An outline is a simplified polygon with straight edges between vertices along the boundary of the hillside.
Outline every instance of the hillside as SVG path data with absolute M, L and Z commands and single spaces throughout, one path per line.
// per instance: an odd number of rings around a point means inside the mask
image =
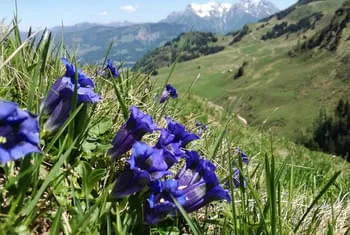
M 181 62 L 191 60 L 198 57 L 216 53 L 223 50 L 226 47 L 218 45 L 218 37 L 211 33 L 193 32 L 183 33 L 178 36 L 178 37 L 167 43 L 163 46 L 149 52 L 140 60 L 135 64 L 134 69 L 136 71 L 140 71 L 146 73 L 151 73 L 154 75 L 158 73 L 157 70 L 162 67 L 168 66 L 176 61 Z
M 22 40 L 15 18 L 14 27 L 0 31 L 0 82 L 0 234 L 234 234 L 348 234 L 350 230 L 349 216 L 350 206 L 350 165 L 342 159 L 310 150 L 279 137 L 270 132 L 262 132 L 257 128 L 246 125 L 243 119 L 237 115 L 235 106 L 225 109 L 188 91 L 178 90 L 176 96 L 169 94 L 167 82 L 160 85 L 153 77 L 121 68 L 117 77 L 115 65 L 109 62 L 105 73 L 101 71 L 102 64 L 83 66 L 61 46 L 45 33 Z M 242 42 L 253 30 L 249 29 L 239 33 Z M 233 38 L 231 36 L 217 41 L 228 46 Z M 239 75 L 235 81 L 240 81 L 246 77 L 244 72 Z M 198 58 L 198 60 L 222 54 L 224 52 Z M 241 42 L 236 40 L 232 45 L 239 46 Z M 250 69 L 248 61 L 243 68 Z M 201 92 L 211 93 L 211 88 Z M 179 63 L 180 68 L 185 64 L 191 62 Z
M 148 51 L 162 45 L 166 42 L 171 40 L 187 29 L 184 26 L 176 24 L 160 23 L 152 23 L 148 24 L 137 24 L 119 27 L 99 25 L 82 30 L 70 31 L 64 33 L 64 37 L 65 45 L 70 49 L 78 52 L 83 63 L 94 63 L 103 61 L 106 51 L 110 43 L 113 42 L 113 47 L 110 53 L 111 59 L 115 61 L 122 61 L 125 65 L 130 67 Z M 60 37 L 60 33 L 56 33 L 58 40 Z
M 333 0 L 325 1 L 300 1 L 288 9 L 258 23 L 248 25 L 242 30 L 221 38 L 217 43 L 226 47 L 224 51 L 178 64 L 177 65 L 170 82 L 180 89 L 187 90 L 194 79 L 200 74 L 200 78 L 196 83 L 192 92 L 201 97 L 206 98 L 226 108 L 230 107 L 239 101 L 238 112 L 247 119 L 249 124 L 265 129 L 275 129 L 276 133 L 294 138 L 302 131 L 310 127 L 322 107 L 332 110 L 340 98 L 346 98 L 350 92 L 349 69 L 350 27 L 347 16 L 349 9 L 345 4 L 342 8 L 343 1 Z M 325 35 L 322 39 L 332 42 L 337 39 L 337 47 L 333 50 L 329 50 L 322 44 L 306 50 L 299 50 L 305 44 L 310 45 L 310 41 L 318 35 Z M 170 69 L 165 67 L 159 70 L 159 80 L 167 76 Z M 327 36 L 323 32 L 328 31 Z

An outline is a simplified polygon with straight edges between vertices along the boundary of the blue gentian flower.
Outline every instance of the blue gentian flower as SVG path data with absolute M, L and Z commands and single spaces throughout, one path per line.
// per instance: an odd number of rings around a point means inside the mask
M 164 181 L 159 180 L 151 182 L 149 186 L 151 190 L 151 194 L 145 203 L 145 222 L 152 225 L 160 222 L 168 218 L 174 217 L 178 212 L 177 208 L 171 196 L 173 196 L 180 204 L 184 204 L 186 200 L 185 195 L 182 194 L 180 190 L 178 190 L 179 185 L 177 180 L 173 179 L 169 179 Z
M 115 78 L 119 78 L 119 72 L 117 67 L 114 67 L 112 62 L 109 58 L 107 61 L 107 65 L 106 66 L 103 70 L 104 72 L 100 75 L 105 76 L 105 75 L 109 76 L 113 76 Z
M 126 123 L 120 128 L 112 142 L 113 147 L 108 151 L 109 155 L 116 159 L 130 150 L 135 142 L 141 140 L 143 136 L 147 133 L 152 133 L 157 127 L 153 121 L 152 117 L 144 113 L 135 106 L 131 106 L 130 111 L 130 116 Z
M 240 172 L 238 168 L 234 167 L 232 172 L 233 172 L 232 178 L 233 180 L 233 185 L 235 188 L 239 188 L 241 184 L 240 181 Z M 225 184 L 226 187 L 230 187 L 230 184 L 228 179 Z M 246 183 L 244 180 L 243 185 L 245 187 L 246 187 Z
M 238 147 L 236 147 L 235 152 L 237 154 L 242 158 L 243 163 L 248 164 L 249 162 L 250 161 L 248 156 Z
M 168 125 L 166 131 L 162 131 L 157 146 L 166 146 L 170 143 L 179 143 L 181 148 L 182 147 L 186 147 L 186 145 L 190 142 L 194 140 L 200 139 L 200 137 L 199 136 L 195 134 L 189 133 L 186 129 L 182 124 L 178 123 L 167 117 L 166 120 Z
M 206 131 L 208 130 L 208 126 L 204 124 L 203 125 L 200 121 L 196 120 L 195 123 L 196 128 L 197 126 L 197 134 L 200 136 Z
M 170 167 L 175 163 L 179 161 L 178 160 L 184 156 L 184 154 L 182 150 L 181 149 L 181 142 L 174 142 L 175 136 L 168 131 L 168 130 L 163 128 L 162 130 L 161 128 L 161 134 L 159 139 L 155 147 L 160 148 L 158 149 L 163 149 L 164 153 L 168 155 L 168 160 L 170 160 L 168 163 Z
M 165 101 L 169 99 L 169 97 L 175 98 L 179 97 L 178 96 L 177 92 L 175 88 L 169 84 L 167 84 L 163 91 L 161 96 L 160 103 L 164 103 Z
M 71 110 L 75 85 L 75 73 L 76 71 L 73 65 L 69 63 L 67 59 L 63 58 L 62 61 L 66 68 L 66 72 L 64 76 L 58 79 L 52 86 L 46 98 L 42 101 L 41 106 L 41 110 L 46 114 L 50 115 L 44 126 L 45 132 L 52 133 L 59 129 L 69 117 Z M 94 103 L 99 102 L 100 98 L 93 90 L 94 86 L 94 82 L 78 69 L 77 99 L 77 104 L 79 105 L 83 103 Z
M 186 166 L 179 173 L 176 177 L 179 183 L 179 188 L 185 196 L 186 200 L 182 205 L 187 212 L 191 212 L 195 211 L 209 203 L 213 201 L 225 200 L 229 202 L 231 199 L 229 193 L 220 186 L 218 177 L 215 173 L 216 167 L 209 161 L 201 158 L 197 152 L 193 151 L 186 151 L 187 155 Z
M 172 198 L 175 198 L 178 203 L 189 213 L 197 210 L 213 201 L 222 200 L 230 201 L 231 198 L 228 192 L 219 185 L 219 181 L 215 173 L 216 168 L 211 162 L 201 158 L 197 152 L 193 151 L 186 151 L 186 165 L 177 175 L 174 179 L 170 179 L 163 181 L 155 181 L 150 184 L 151 194 L 146 203 L 145 210 L 145 219 L 148 224 L 155 224 L 169 217 L 175 216 L 178 212 Z
M 233 174 L 232 179 L 233 177 L 233 183 L 236 188 L 240 187 L 241 184 L 240 179 L 240 172 L 238 168 L 234 167 L 233 168 Z M 244 164 L 248 164 L 249 162 L 250 161 L 248 156 L 238 147 L 236 147 L 235 152 L 237 154 L 241 157 L 242 161 Z M 226 181 L 225 185 L 228 187 L 229 187 L 229 181 Z M 246 187 L 246 183 L 244 180 L 243 185 L 245 187 Z
M 173 163 L 176 163 L 179 159 L 184 157 L 184 154 L 181 148 L 185 147 L 188 143 L 194 140 L 199 139 L 199 136 L 190 133 L 186 130 L 184 126 L 176 122 L 175 122 L 169 118 L 165 118 L 168 124 L 167 129 L 161 129 L 161 134 L 158 141 L 156 145 L 157 148 L 163 149 L 165 153 L 169 155 L 169 159 L 173 159 L 174 161 L 169 163 L 170 167 Z
M 118 178 L 113 190 L 112 195 L 116 198 L 121 198 L 132 194 L 140 191 L 152 181 L 162 178 L 164 176 L 172 173 L 168 171 L 169 167 L 167 164 L 162 150 L 157 149 L 151 147 L 144 143 L 140 142 L 136 142 L 133 146 L 131 158 L 127 161 L 129 164 L 129 168 L 121 174 Z
M 3 165 L 12 160 L 16 160 L 21 158 L 30 153 L 40 153 L 39 144 L 39 127 L 38 118 L 32 114 L 23 110 L 19 109 L 16 103 L 0 100 L 0 160 Z

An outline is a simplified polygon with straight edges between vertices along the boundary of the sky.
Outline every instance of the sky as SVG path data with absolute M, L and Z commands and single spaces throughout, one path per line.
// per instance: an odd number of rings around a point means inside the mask
M 26 29 L 30 26 L 37 29 L 47 27 L 51 27 L 59 25 L 72 25 L 77 23 L 86 22 L 106 23 L 119 21 L 142 22 L 156 22 L 163 19 L 173 11 L 183 11 L 189 3 L 206 3 L 214 0 L 106 0 L 102 1 L 94 0 L 17 0 L 19 18 L 21 22 L 21 29 Z M 0 0 L 0 20 L 5 19 L 6 22 L 10 22 L 15 12 L 15 0 Z M 269 0 L 281 9 L 283 9 L 293 4 L 297 0 Z M 228 2 L 233 3 L 238 0 L 216 0 L 216 2 Z

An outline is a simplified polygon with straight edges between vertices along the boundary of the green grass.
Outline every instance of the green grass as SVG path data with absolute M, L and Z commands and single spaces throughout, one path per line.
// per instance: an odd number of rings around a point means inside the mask
M 82 68 L 96 82 L 96 90 L 104 99 L 96 105 L 88 107 L 87 125 L 78 132 L 73 129 L 74 125 L 81 122 L 81 105 L 76 109 L 58 133 L 52 137 L 41 135 L 41 147 L 43 154 L 35 154 L 0 167 L 0 233 L 7 234 L 139 234 L 181 234 L 185 233 L 200 234 L 309 234 L 330 233 L 343 234 L 350 228 L 348 211 L 350 207 L 349 189 L 350 165 L 341 159 L 317 152 L 313 152 L 268 132 L 262 132 L 256 128 L 243 125 L 235 116 L 241 110 L 239 99 L 227 101 L 233 104 L 225 110 L 206 100 L 198 97 L 198 93 L 210 95 L 213 100 L 221 98 L 221 86 L 231 84 L 230 75 L 220 72 L 235 67 L 233 61 L 228 61 L 233 51 L 239 51 L 239 47 L 222 52 L 222 58 L 214 55 L 184 64 L 177 65 L 169 81 L 179 86 L 179 98 L 161 106 L 155 104 L 154 96 L 163 87 L 147 76 L 125 70 L 119 80 L 113 82 L 96 75 L 99 67 L 89 66 Z M 218 202 L 189 215 L 181 207 L 179 217 L 151 227 L 143 224 L 137 212 L 140 202 L 133 196 L 120 200 L 114 200 L 110 195 L 120 165 L 108 157 L 106 153 L 116 132 L 125 121 L 124 109 L 136 105 L 164 125 L 163 116 L 169 116 L 182 123 L 192 132 L 196 132 L 195 119 L 209 124 L 209 130 L 189 147 L 215 163 L 220 180 L 231 179 L 233 165 L 241 170 L 240 180 L 246 180 L 246 187 L 234 188 L 231 180 L 232 203 Z M 0 98 L 17 102 L 20 107 L 38 114 L 40 101 L 46 94 L 52 83 L 65 72 L 60 60 L 61 56 L 68 56 L 61 43 L 54 42 L 49 36 L 36 45 L 33 38 L 23 43 L 18 36 L 18 28 L 14 27 L 15 34 L 7 36 L 6 43 L 0 43 L 0 67 Z M 252 159 L 248 166 L 244 166 L 234 150 L 237 145 Z M 192 87 L 192 95 L 186 92 L 200 71 L 202 76 Z M 257 61 L 256 69 L 265 70 L 265 61 Z M 146 140 L 155 143 L 157 134 L 146 136 Z M 177 71 L 187 67 L 187 73 L 180 75 Z M 277 90 L 273 95 L 283 98 L 283 93 Z M 235 60 L 252 59 L 236 55 Z M 201 71 L 191 69 L 200 63 Z M 42 116 L 40 120 L 41 127 L 46 118 Z M 244 83 L 246 78 L 242 78 L 236 83 Z M 241 92 L 248 92 L 241 88 L 235 88 Z M 254 82 L 260 82 L 261 78 L 256 77 Z M 266 74 L 275 74 L 268 70 Z M 216 82 L 221 79 L 222 85 Z
M 296 130 L 302 128 L 306 129 L 310 127 L 317 116 L 321 107 L 327 107 L 331 110 L 340 98 L 344 98 L 350 91 L 350 85 L 344 80 L 335 79 L 334 74 L 340 58 L 350 48 L 350 44 L 345 41 L 348 29 L 344 31 L 342 43 L 336 53 L 332 53 L 325 51 L 309 52 L 292 58 L 288 56 L 288 51 L 304 40 L 302 35 L 309 37 L 326 25 L 332 17 L 335 10 L 341 5 L 340 1 L 334 4 L 335 1 L 321 1 L 301 6 L 286 19 L 290 22 L 305 16 L 305 12 L 324 11 L 324 17 L 318 22 L 315 30 L 311 30 L 300 34 L 291 34 L 287 40 L 284 36 L 276 39 L 264 41 L 259 40 L 261 36 L 272 28 L 275 23 L 279 23 L 274 19 L 270 20 L 270 24 L 261 30 L 255 30 L 261 23 L 250 25 L 251 33 L 244 37 L 242 41 L 232 46 L 227 45 L 230 37 L 220 41 L 227 42 L 225 50 L 221 52 L 182 63 L 179 63 L 170 82 L 183 92 L 194 78 L 200 73 L 201 77 L 193 91 L 197 95 L 206 98 L 227 109 L 231 106 L 233 99 L 242 98 L 241 106 L 238 112 L 252 124 L 259 126 L 265 121 L 269 124 L 265 127 L 276 129 L 281 136 L 287 136 L 294 140 L 297 136 Z M 249 63 L 244 72 L 244 76 L 236 80 L 231 79 L 245 60 Z M 162 79 L 170 69 L 162 68 L 157 78 Z

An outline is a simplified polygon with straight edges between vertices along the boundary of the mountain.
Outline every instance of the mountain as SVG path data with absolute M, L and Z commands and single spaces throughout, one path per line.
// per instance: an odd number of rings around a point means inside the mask
M 125 66 L 130 67 L 148 51 L 160 46 L 176 37 L 178 35 L 186 30 L 185 26 L 177 24 L 159 23 L 147 23 L 143 24 L 134 24 L 127 26 L 113 27 L 115 26 L 98 25 L 82 30 L 64 31 L 64 41 L 69 49 L 77 51 L 83 63 L 92 63 L 101 62 L 104 58 L 106 54 L 106 47 L 107 49 L 112 41 L 114 44 L 109 56 L 113 61 L 123 61 Z
M 249 124 L 265 130 L 271 130 L 276 133 L 296 140 L 301 133 L 312 127 L 314 121 L 319 115 L 321 108 L 326 108 L 329 113 L 333 111 L 340 99 L 348 100 L 350 92 L 350 0 L 301 0 L 289 8 L 259 22 L 254 24 L 249 24 L 241 30 L 219 38 L 217 42 L 212 42 L 211 46 L 224 46 L 225 49 L 215 54 L 203 55 L 192 60 L 182 62 L 177 64 L 169 82 L 178 89 L 180 93 L 186 92 L 192 87 L 192 93 L 202 99 L 207 100 L 228 110 L 236 107 L 234 111 L 247 120 Z M 166 78 L 171 69 L 166 66 L 156 70 L 160 73 L 154 79 Z M 148 61 L 157 60 L 157 54 L 152 58 L 147 58 Z M 163 51 L 164 47 L 156 50 Z M 195 86 L 191 85 L 195 79 Z M 147 63 L 142 66 L 147 67 Z
M 219 33 L 226 33 L 239 28 L 248 23 L 255 22 L 276 12 L 277 8 L 271 3 L 265 0 L 240 0 L 237 4 L 208 2 L 207 4 L 190 4 L 185 11 L 171 14 L 165 19 L 157 23 L 150 23 L 136 24 L 128 22 L 118 22 L 107 24 L 83 23 L 63 28 L 65 44 L 69 49 L 77 51 L 83 63 L 95 63 L 103 60 L 105 56 L 108 46 L 113 40 L 114 46 L 110 54 L 111 59 L 115 61 L 123 61 L 124 65 L 131 67 L 149 51 L 160 46 L 173 39 L 182 33 L 192 31 L 201 31 Z M 57 38 L 61 38 L 61 33 L 62 27 L 55 27 L 50 30 L 55 34 Z
M 179 62 L 191 60 L 198 57 L 216 53 L 223 50 L 226 47 L 215 44 L 219 38 L 212 33 L 204 32 L 189 32 L 187 33 L 181 33 L 178 37 L 167 43 L 163 46 L 147 53 L 142 59 L 137 62 L 133 68 L 135 71 L 139 71 L 145 73 L 155 75 L 157 74 L 157 69 L 161 67 L 168 66 L 176 61 Z
M 62 28 L 65 33 L 69 32 L 73 32 L 82 31 L 99 26 L 121 27 L 126 26 L 130 26 L 134 24 L 134 23 L 126 21 L 122 21 L 124 22 L 113 22 L 105 24 L 99 23 L 94 23 L 84 22 L 69 26 L 56 26 L 52 28 L 48 29 L 52 32 L 56 32 L 57 33 L 62 32 Z
M 181 12 L 174 12 L 161 22 L 172 23 L 176 23 L 185 25 L 189 28 L 196 31 L 203 31 L 219 33 L 226 33 L 230 31 L 236 30 L 248 23 L 256 22 L 260 19 L 267 17 L 277 12 L 279 9 L 270 2 L 266 0 L 241 0 L 235 4 L 227 3 L 221 3 L 211 2 L 203 4 L 189 4 L 185 10 Z

